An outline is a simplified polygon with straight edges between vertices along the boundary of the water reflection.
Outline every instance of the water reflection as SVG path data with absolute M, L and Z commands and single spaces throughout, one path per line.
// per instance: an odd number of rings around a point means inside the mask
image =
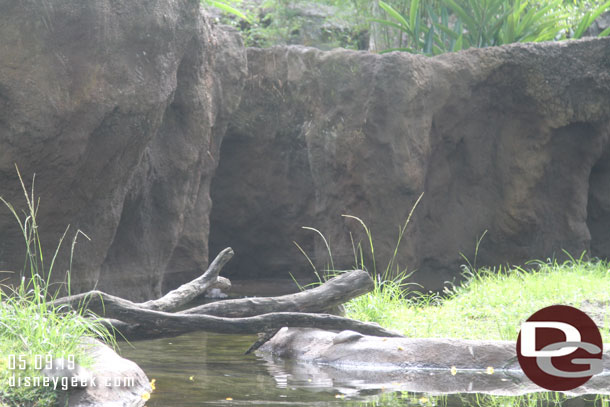
M 549 397 L 548 393 L 518 399 L 514 397 L 487 399 L 480 395 L 431 396 L 430 394 L 472 392 L 493 392 L 497 394 L 520 394 L 537 390 L 526 378 L 516 372 L 495 372 L 491 375 L 481 371 L 460 371 L 453 375 L 448 371 L 366 371 L 355 367 L 339 369 L 327 366 L 282 360 L 266 355 L 243 355 L 244 351 L 256 340 L 255 336 L 224 335 L 203 333 L 193 333 L 176 338 L 134 342 L 132 347 L 122 343 L 122 355 L 137 362 L 151 379 L 156 379 L 156 389 L 147 407 L 233 406 L 251 405 L 270 406 L 383 406 L 440 405 L 453 406 L 494 404 L 499 406 L 534 405 L 542 406 L 561 405 L 609 407 L 608 396 L 571 399 L 566 405 L 567 396 L 558 395 L 560 402 Z M 610 394 L 610 377 L 606 375 L 593 378 L 591 391 Z

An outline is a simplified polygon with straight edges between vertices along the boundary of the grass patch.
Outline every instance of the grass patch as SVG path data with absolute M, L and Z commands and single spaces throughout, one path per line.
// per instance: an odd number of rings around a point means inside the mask
M 100 338 L 109 344 L 115 344 L 114 337 L 101 323 L 99 318 L 87 312 L 84 305 L 77 311 L 53 306 L 49 303 L 58 296 L 63 287 L 69 294 L 69 270 L 65 282 L 56 287 L 51 284 L 51 277 L 55 260 L 68 229 L 59 240 L 59 244 L 52 256 L 50 263 L 46 264 L 36 219 L 39 203 L 34 194 L 34 180 L 30 191 L 27 190 L 20 175 L 17 170 L 26 200 L 26 209 L 22 214 L 5 200 L 0 198 L 18 222 L 24 238 L 26 248 L 24 269 L 20 274 L 19 283 L 15 286 L 1 285 L 0 290 L 0 405 L 20 407 L 33 406 L 53 406 L 56 401 L 56 393 L 51 387 L 19 385 L 13 385 L 9 380 L 12 376 L 31 379 L 40 375 L 38 369 L 44 366 L 47 361 L 57 358 L 72 359 L 77 363 L 87 367 L 91 363 L 86 354 L 86 350 L 79 345 L 84 337 L 93 337 Z M 83 232 L 77 232 L 72 242 L 71 256 L 76 242 L 76 237 Z M 20 364 L 21 360 L 25 361 L 25 369 Z
M 476 393 L 470 394 L 448 394 L 442 395 L 401 392 L 383 393 L 377 401 L 361 403 L 361 407 L 403 407 L 407 406 L 430 407 L 458 407 L 462 406 L 479 407 L 552 407 L 557 406 L 580 405 L 590 407 L 610 407 L 610 399 L 604 395 L 590 395 L 580 396 L 576 399 L 572 395 L 556 392 L 545 392 L 533 393 L 517 396 L 507 396 L 489 395 Z
M 347 316 L 364 321 L 377 322 L 385 327 L 399 331 L 410 337 L 448 337 L 452 338 L 516 340 L 522 322 L 539 309 L 554 304 L 572 305 L 588 313 L 600 327 L 604 342 L 610 342 L 610 265 L 604 261 L 585 261 L 581 259 L 572 259 L 562 263 L 555 261 L 535 262 L 535 270 L 528 271 L 520 267 L 476 270 L 467 269 L 465 282 L 445 290 L 444 294 L 417 294 L 408 297 L 405 291 L 397 291 L 398 282 L 391 283 L 388 291 L 379 296 L 375 291 L 346 303 Z
M 399 247 L 414 211 L 422 198 L 423 193 L 414 204 L 404 224 L 399 230 L 396 246 L 387 263 L 381 262 L 376 257 L 372 233 L 363 220 L 353 216 L 343 215 L 358 222 L 365 232 L 364 243 L 351 237 L 354 255 L 354 268 L 367 270 L 375 280 L 373 290 L 344 304 L 347 317 L 366 322 L 374 322 L 410 337 L 422 337 L 503 340 L 516 340 L 522 323 L 535 312 L 544 307 L 557 304 L 570 305 L 580 309 L 589 315 L 600 329 L 604 343 L 610 341 L 610 262 L 598 260 L 583 261 L 585 255 L 562 262 L 555 260 L 528 262 L 527 269 L 519 267 L 476 268 L 476 259 L 483 235 L 476 241 L 474 266 L 465 258 L 463 283 L 446 287 L 443 293 L 420 293 L 408 281 L 411 274 L 399 265 L 397 258 Z M 318 229 L 304 228 L 314 231 L 322 238 L 330 259 L 324 272 L 318 272 L 314 264 L 301 247 L 296 245 L 307 258 L 318 280 L 319 284 L 338 273 L 333 262 L 330 244 Z

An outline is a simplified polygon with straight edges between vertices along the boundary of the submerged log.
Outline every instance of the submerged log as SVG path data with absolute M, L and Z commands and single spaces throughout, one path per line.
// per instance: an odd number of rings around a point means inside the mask
M 269 334 L 285 326 L 334 330 L 352 330 L 367 335 L 396 337 L 402 335 L 385 329 L 376 324 L 366 323 L 332 315 L 318 313 L 347 301 L 372 290 L 374 284 L 367 272 L 360 270 L 346 272 L 315 288 L 294 294 L 265 298 L 253 298 L 219 301 L 174 313 L 168 312 L 183 306 L 218 282 L 220 270 L 233 255 L 233 251 L 228 247 L 220 253 L 201 276 L 158 299 L 141 303 L 137 303 L 99 291 L 92 291 L 55 300 L 52 305 L 74 309 L 85 308 L 101 317 L 107 327 L 117 330 L 119 339 L 133 340 L 175 336 L 194 331 L 203 331 L 236 334 L 246 334 L 265 333 L 250 350 L 256 349 L 270 338 Z

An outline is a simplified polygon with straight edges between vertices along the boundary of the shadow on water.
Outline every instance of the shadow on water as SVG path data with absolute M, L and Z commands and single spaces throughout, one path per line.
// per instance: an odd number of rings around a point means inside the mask
M 121 345 L 121 355 L 139 363 L 150 379 L 155 379 L 156 389 L 147 405 L 151 407 L 160 406 L 186 407 L 197 406 L 265 405 L 307 406 L 311 405 L 324 406 L 347 405 L 341 400 L 336 398 L 337 392 L 331 383 L 318 384 L 311 381 L 294 382 L 282 373 L 275 375 L 269 373 L 270 365 L 263 359 L 254 355 L 243 355 L 244 351 L 256 340 L 256 336 L 225 335 L 204 333 L 192 333 L 175 338 L 133 342 L 133 348 L 126 344 Z
M 610 396 L 589 396 L 571 397 L 556 393 L 537 393 L 520 396 L 496 396 L 472 394 L 433 395 L 435 385 L 452 379 L 450 373 L 427 371 L 401 375 L 396 381 L 377 381 L 355 371 L 350 374 L 344 370 L 322 369 L 313 365 L 275 359 L 267 355 L 243 355 L 244 351 L 254 342 L 256 336 L 223 335 L 199 332 L 172 338 L 133 342 L 133 348 L 124 342 L 121 346 L 121 354 L 139 364 L 151 380 L 155 378 L 156 388 L 147 407 L 241 406 L 360 406 L 466 406 L 471 405 L 504 407 L 521 406 L 610 407 Z M 414 381 L 423 382 L 429 394 L 407 392 L 413 385 Z M 511 375 L 502 376 L 498 373 L 494 380 L 515 381 Z

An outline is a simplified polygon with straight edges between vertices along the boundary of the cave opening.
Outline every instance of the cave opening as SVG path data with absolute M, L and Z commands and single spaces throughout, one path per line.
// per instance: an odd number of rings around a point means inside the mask
M 587 208 L 587 225 L 589 229 L 591 237 L 590 248 L 592 256 L 602 259 L 610 259 L 610 148 L 606 148 L 606 150 L 592 169 L 589 179 L 589 188 Z

